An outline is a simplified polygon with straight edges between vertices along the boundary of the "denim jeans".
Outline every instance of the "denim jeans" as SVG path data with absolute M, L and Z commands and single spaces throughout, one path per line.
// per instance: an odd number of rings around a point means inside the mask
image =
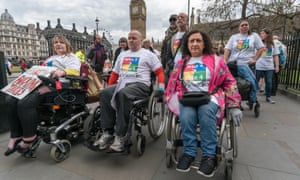
M 272 84 L 272 80 L 274 71 L 272 70 L 256 70 L 256 78 L 257 80 L 261 78 L 262 77 L 264 77 L 265 83 L 265 94 L 267 98 L 270 97 L 271 97 Z
M 216 121 L 217 123 L 216 115 L 218 111 L 219 107 L 218 105 L 211 101 L 210 103 L 201 106 L 195 107 L 184 106 L 180 103 L 180 113 L 179 117 L 181 125 L 183 141 L 184 153 L 194 157 L 196 157 L 197 153 L 198 144 L 196 128 L 198 123 L 200 126 L 200 135 L 202 154 L 203 158 L 205 156 L 216 157 L 216 150 L 218 139 L 216 129 Z
M 257 81 L 255 76 L 249 67 L 250 66 L 244 65 L 239 65 L 238 68 L 238 76 L 248 81 L 251 85 L 251 90 L 249 96 L 249 102 L 252 103 L 256 102 L 257 100 L 256 94 L 259 88 L 258 85 L 258 81 Z

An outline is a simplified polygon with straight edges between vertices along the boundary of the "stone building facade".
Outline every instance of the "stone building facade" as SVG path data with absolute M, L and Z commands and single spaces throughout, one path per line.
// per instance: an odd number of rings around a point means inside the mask
M 36 60 L 39 59 L 40 55 L 40 46 L 41 46 L 38 34 L 37 33 L 34 24 L 28 24 L 27 26 L 19 25 L 15 23 L 13 17 L 9 14 L 7 9 L 5 9 L 5 12 L 1 14 L 0 25 L 0 51 L 3 51 L 5 56 L 8 58 L 24 57 L 23 58 Z
M 57 34 L 61 34 L 65 36 L 70 42 L 74 52 L 75 52 L 80 48 L 87 49 L 94 41 L 94 36 L 96 33 L 94 30 L 94 34 L 88 34 L 85 26 L 83 33 L 77 31 L 75 23 L 73 23 L 73 28 L 70 30 L 66 29 L 62 26 L 59 18 L 57 19 L 57 23 L 55 27 L 51 27 L 51 23 L 48 19 L 47 23 L 47 27 L 41 30 L 39 23 L 36 23 L 36 29 L 34 24 L 28 24 L 27 26 L 19 25 L 15 23 L 13 17 L 9 14 L 7 8 L 4 13 L 1 14 L 0 25 L 0 51 L 3 51 L 5 56 L 10 59 L 18 57 L 21 57 L 35 61 L 41 60 L 45 59 L 53 54 L 52 44 L 51 39 Z M 111 53 L 112 49 L 112 45 L 103 32 L 102 38 L 102 42 L 108 52 Z

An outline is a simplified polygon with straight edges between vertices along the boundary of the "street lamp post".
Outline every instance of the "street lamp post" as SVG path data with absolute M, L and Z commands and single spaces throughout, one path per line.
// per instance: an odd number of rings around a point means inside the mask
M 96 24 L 96 33 L 98 36 L 98 29 L 99 21 L 100 21 L 97 16 L 95 20 Z
M 189 20 L 188 25 L 190 29 L 190 0 L 188 0 L 188 18 Z

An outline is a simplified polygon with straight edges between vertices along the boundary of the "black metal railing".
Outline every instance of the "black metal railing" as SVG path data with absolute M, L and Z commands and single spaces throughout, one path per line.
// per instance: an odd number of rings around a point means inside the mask
M 281 71 L 280 76 L 280 84 L 284 85 L 286 89 L 293 89 L 299 91 L 300 91 L 300 32 L 296 32 L 293 34 L 285 37 L 284 44 L 288 45 L 287 46 L 287 57 L 286 64 L 285 68 Z

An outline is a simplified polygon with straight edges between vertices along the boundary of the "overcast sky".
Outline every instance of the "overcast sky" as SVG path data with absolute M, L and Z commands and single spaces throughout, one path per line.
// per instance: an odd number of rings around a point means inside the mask
M 98 27 L 109 31 L 115 43 L 118 42 L 119 37 L 123 36 L 127 37 L 127 34 L 130 30 L 129 9 L 130 0 L 73 0 L 69 1 L 59 0 L 0 0 L 1 14 L 8 8 L 8 11 L 13 17 L 16 24 L 24 25 L 40 23 L 40 26 L 43 30 L 47 24 L 47 20 L 51 20 L 51 26 L 55 27 L 57 23 L 57 18 L 60 18 L 62 26 L 67 29 L 72 29 L 72 23 L 76 23 L 76 28 L 79 32 L 83 32 L 85 25 L 88 29 L 89 35 L 96 27 L 95 18 L 99 17 L 100 22 Z M 164 32 L 169 25 L 168 21 L 170 14 L 178 14 L 178 12 L 188 12 L 188 0 L 145 0 L 147 11 L 147 38 L 153 38 L 156 40 L 161 40 L 164 36 Z M 205 0 L 190 0 L 190 7 L 199 7 L 204 4 Z
M 57 23 L 57 18 L 61 18 L 61 23 L 65 29 L 72 29 L 72 23 L 76 23 L 76 28 L 79 32 L 83 32 L 85 25 L 87 28 L 90 35 L 96 27 L 95 20 L 98 16 L 100 20 L 99 27 L 109 31 L 114 42 L 116 44 L 121 36 L 126 37 L 130 29 L 129 8 L 130 0 L 73 0 L 69 1 L 61 0 L 0 0 L 1 14 L 8 8 L 8 11 L 13 17 L 16 24 L 24 25 L 40 23 L 40 26 L 43 30 L 47 24 L 47 20 L 51 20 L 51 26 L 55 27 Z M 152 37 L 156 40 L 162 40 L 164 36 L 164 32 L 169 25 L 168 21 L 170 14 L 177 14 L 180 12 L 188 12 L 188 0 L 145 0 L 147 8 L 147 38 L 151 39 Z M 210 0 L 190 0 L 190 10 L 193 6 L 197 9 L 204 7 L 212 1 Z M 297 0 L 298 4 L 300 0 Z

